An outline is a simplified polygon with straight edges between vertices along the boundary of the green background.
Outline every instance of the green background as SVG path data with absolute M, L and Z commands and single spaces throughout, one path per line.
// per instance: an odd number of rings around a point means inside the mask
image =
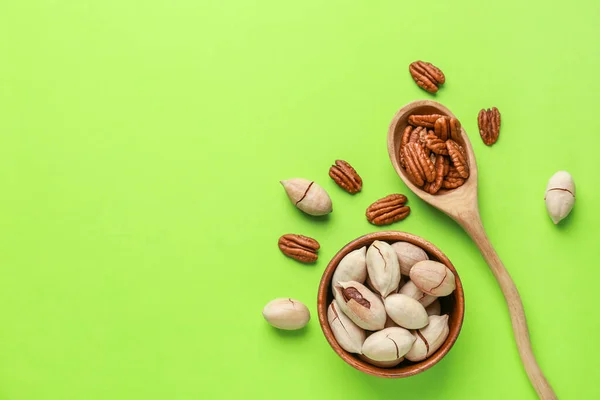
M 480 209 L 488 234 L 520 290 L 539 362 L 561 399 L 599 399 L 598 371 L 600 316 L 597 294 L 600 211 L 598 204 L 600 72 L 600 3 L 592 0 L 557 2 L 510 0 L 499 2 L 304 1 L 132 0 L 2 0 L 0 10 L 0 400 L 141 399 L 536 399 L 519 361 L 503 297 L 476 248 L 456 224 L 409 193 L 390 165 L 386 147 L 387 127 L 395 112 L 409 101 L 428 97 L 441 101 L 460 118 L 474 145 L 480 173 Z M 390 227 L 420 235 L 436 244 L 456 264 L 465 288 L 466 312 L 463 330 L 453 350 L 434 368 L 410 379 L 384 380 L 365 375 L 342 363 L 323 338 L 316 316 L 316 289 L 326 263 L 343 245 L 362 234 L 385 229 L 368 225 L 363 213 L 370 203 L 392 192 L 408 193 L 411 217 Z M 315 221 L 292 207 L 278 181 L 293 177 L 313 178 L 331 194 L 335 210 L 329 219 Z M 568 220 L 555 227 L 546 214 L 543 198 L 547 179 L 560 168 L 571 172 L 577 184 L 577 205 Z M 269 300 L 284 295 L 306 302 L 313 315 L 309 327 L 298 333 L 277 332 L 262 319 L 261 309 Z M 296 232 L 318 238 L 322 247 L 317 265 L 306 266 L 284 257 L 276 246 L 279 235 Z M 409 77 L 408 64 L 418 59 L 434 62 L 445 72 L 448 81 L 436 97 L 419 89 Z M 336 186 L 326 173 L 336 158 L 349 160 L 365 180 L 363 192 L 351 197 Z M 497 106 L 503 115 L 500 141 L 490 149 L 479 140 L 475 118 L 480 108 Z

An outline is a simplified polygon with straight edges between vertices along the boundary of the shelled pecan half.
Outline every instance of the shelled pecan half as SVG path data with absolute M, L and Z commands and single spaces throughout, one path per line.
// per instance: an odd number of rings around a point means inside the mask
M 493 145 L 498 140 L 500 128 L 501 121 L 501 117 L 500 113 L 496 107 L 487 110 L 483 109 L 479 112 L 478 117 L 478 124 L 480 135 L 484 143 L 489 146 Z
M 464 151 L 460 145 L 454 141 L 450 139 L 446 143 L 449 155 L 461 178 L 466 179 L 469 177 L 469 168 L 468 164 L 466 160 L 466 155 Z
M 336 160 L 334 165 L 330 166 L 329 175 L 335 182 L 339 186 L 348 193 L 353 194 L 358 193 L 362 188 L 362 180 L 354 168 L 347 162 L 343 160 Z
M 295 234 L 287 234 L 280 237 L 278 241 L 278 246 L 283 254 L 289 257 L 304 263 L 312 263 L 316 262 L 318 258 L 317 251 L 319 250 L 320 246 L 316 240 L 306 236 Z
M 426 182 L 433 182 L 435 179 L 435 167 L 425 152 L 422 146 L 418 143 L 408 143 L 404 149 L 404 157 L 406 165 L 406 170 L 413 183 L 421 188 Z
M 405 219 L 410 213 L 410 207 L 405 205 L 407 201 L 406 195 L 398 194 L 392 194 L 376 201 L 367 208 L 366 213 L 367 220 L 374 225 L 386 225 Z
M 430 93 L 435 93 L 438 91 L 439 85 L 445 83 L 445 77 L 442 71 L 431 63 L 420 61 L 415 61 L 409 65 L 409 70 L 412 77 L 418 86 Z
M 431 114 L 429 115 L 410 115 L 408 118 L 408 124 L 415 126 L 421 126 L 427 128 L 434 128 L 436 120 L 444 116 L 440 114 Z

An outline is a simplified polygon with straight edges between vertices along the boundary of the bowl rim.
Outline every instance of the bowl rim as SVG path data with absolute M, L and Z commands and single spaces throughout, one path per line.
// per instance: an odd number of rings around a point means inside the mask
M 448 353 L 455 343 L 461 330 L 464 318 L 464 293 L 462 283 L 458 273 L 453 265 L 446 255 L 434 245 L 421 237 L 406 232 L 390 230 L 370 233 L 359 237 L 348 243 L 337 252 L 328 264 L 324 271 L 319 284 L 317 300 L 317 307 L 319 323 L 327 341 L 334 351 L 348 364 L 354 368 L 370 375 L 387 378 L 400 378 L 409 377 L 425 371 L 435 365 Z M 452 313 L 451 318 L 456 318 L 455 323 L 451 326 L 448 337 L 439 349 L 430 357 L 420 362 L 399 368 L 382 368 L 369 364 L 365 361 L 359 359 L 354 355 L 346 351 L 337 343 L 327 319 L 327 299 L 333 274 L 342 258 L 352 251 L 371 244 L 374 240 L 380 240 L 388 242 L 405 241 L 418 246 L 434 256 L 454 272 L 456 288 L 453 294 L 456 311 Z

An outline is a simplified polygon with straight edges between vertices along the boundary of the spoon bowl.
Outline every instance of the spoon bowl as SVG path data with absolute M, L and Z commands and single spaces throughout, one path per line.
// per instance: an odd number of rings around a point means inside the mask
M 477 168 L 473 150 L 465 130 L 461 126 L 460 137 L 457 141 L 466 150 L 470 172 L 469 177 L 463 185 L 455 189 L 447 190 L 442 188 L 434 196 L 412 183 L 405 170 L 400 164 L 399 148 L 403 132 L 408 124 L 408 116 L 413 115 L 441 114 L 446 116 L 455 117 L 446 107 L 434 101 L 426 100 L 421 100 L 410 103 L 397 112 L 390 125 L 388 136 L 388 151 L 393 167 L 410 190 L 422 199 L 455 219 L 458 217 L 455 206 L 459 204 L 468 204 L 468 208 L 477 207 Z
M 391 122 L 388 132 L 388 152 L 393 166 L 400 177 L 409 189 L 427 203 L 435 207 L 455 220 L 469 235 L 478 247 L 484 258 L 498 282 L 507 303 L 517 347 L 525 370 L 533 387 L 542 400 L 553 400 L 557 397 L 538 365 L 532 350 L 525 314 L 521 299 L 515 284 L 494 249 L 487 236 L 480 217 L 477 192 L 478 184 L 478 172 L 474 152 L 465 130 L 461 127 L 459 142 L 466 150 L 470 173 L 468 178 L 462 186 L 449 190 L 441 190 L 435 195 L 430 194 L 413 184 L 399 162 L 399 148 L 402 134 L 408 123 L 409 115 L 438 114 L 455 117 L 450 111 L 441 104 L 430 100 L 420 100 L 409 103 L 398 111 Z

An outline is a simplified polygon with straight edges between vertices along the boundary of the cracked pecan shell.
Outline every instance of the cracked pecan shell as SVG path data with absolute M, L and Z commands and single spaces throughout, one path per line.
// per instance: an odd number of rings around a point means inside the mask
M 450 139 L 446 143 L 449 155 L 461 178 L 466 179 L 469 177 L 469 167 L 466 158 L 464 150 L 459 144 L 454 141 Z
M 294 234 L 287 234 L 280 237 L 278 243 L 279 248 L 284 255 L 304 263 L 315 263 L 318 257 L 317 252 L 320 247 L 319 243 L 314 239 L 302 235 Z
M 348 193 L 353 194 L 358 193 L 362 188 L 362 180 L 354 168 L 347 162 L 343 160 L 336 160 L 334 165 L 330 166 L 329 175 L 336 183 L 339 186 Z
M 408 123 L 414 126 L 419 126 L 427 128 L 434 128 L 436 120 L 444 116 L 440 114 L 430 114 L 428 115 L 410 115 L 408 119 Z
M 483 109 L 479 112 L 478 117 L 478 124 L 480 135 L 484 143 L 489 146 L 493 145 L 498 140 L 501 121 L 501 117 L 498 108 L 494 107 L 488 110 Z
M 419 87 L 431 93 L 435 93 L 438 91 L 439 85 L 445 83 L 445 76 L 441 70 L 430 63 L 422 61 L 415 61 L 409 65 L 409 70 L 412 77 Z
M 405 205 L 407 198 L 401 194 L 392 194 L 378 200 L 369 206 L 366 211 L 366 218 L 371 224 L 378 225 L 386 225 L 405 219 L 410 213 L 410 207 Z

